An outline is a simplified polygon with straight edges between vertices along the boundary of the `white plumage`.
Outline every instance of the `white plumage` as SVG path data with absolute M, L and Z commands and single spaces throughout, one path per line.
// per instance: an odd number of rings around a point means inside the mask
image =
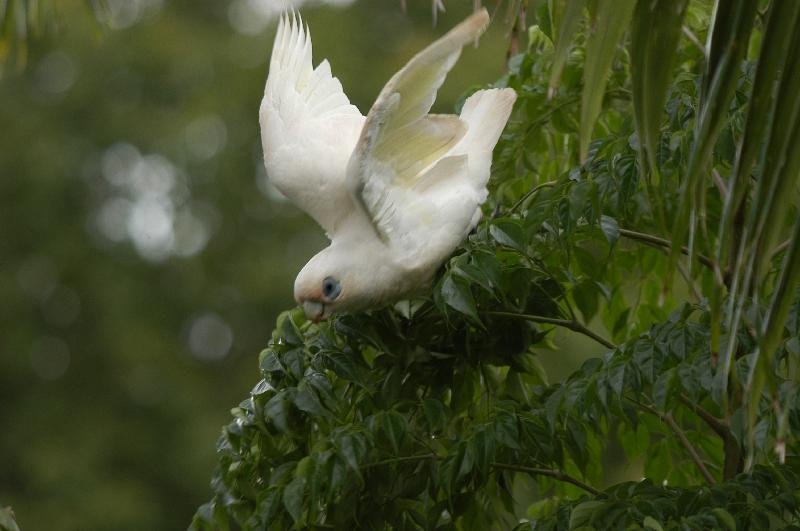
M 350 103 L 326 59 L 313 69 L 311 37 L 299 18 L 284 16 L 279 23 L 260 112 L 263 149 L 268 176 L 279 190 L 316 220 L 326 232 L 332 243 L 308 262 L 295 281 L 294 295 L 311 319 L 322 319 L 337 311 L 362 309 L 395 300 L 425 285 L 480 219 L 480 205 L 485 202 L 493 149 L 507 121 L 516 96 L 511 88 L 476 91 L 465 103 L 460 116 L 428 114 L 438 90 L 466 44 L 474 41 L 484 30 L 490 20 L 485 10 L 480 10 L 417 55 L 386 84 L 366 118 Z

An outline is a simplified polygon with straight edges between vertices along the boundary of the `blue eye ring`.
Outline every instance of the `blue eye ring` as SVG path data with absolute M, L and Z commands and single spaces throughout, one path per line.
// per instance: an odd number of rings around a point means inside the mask
M 322 293 L 325 299 L 332 301 L 336 299 L 340 295 L 341 291 L 341 286 L 339 281 L 332 277 L 328 276 L 323 280 L 322 289 Z

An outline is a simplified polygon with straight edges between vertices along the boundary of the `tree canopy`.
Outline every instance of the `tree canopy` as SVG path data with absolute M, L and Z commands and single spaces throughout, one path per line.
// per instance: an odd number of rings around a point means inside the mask
M 798 525 L 796 441 L 798 326 L 797 296 L 800 246 L 796 163 L 798 92 L 794 88 L 800 29 L 797 3 L 774 1 L 761 12 L 753 1 L 706 2 L 569 0 L 535 3 L 526 51 L 510 58 L 509 71 L 495 86 L 513 86 L 519 95 L 515 113 L 495 153 L 491 195 L 483 221 L 442 270 L 429 297 L 400 302 L 391 307 L 313 325 L 297 309 L 283 313 L 259 362 L 260 378 L 219 439 L 213 500 L 198 510 L 193 528 L 285 528 L 450 529 L 765 528 Z M 569 347 L 551 342 L 555 328 L 587 338 L 605 350 L 562 381 L 550 384 L 539 361 Z

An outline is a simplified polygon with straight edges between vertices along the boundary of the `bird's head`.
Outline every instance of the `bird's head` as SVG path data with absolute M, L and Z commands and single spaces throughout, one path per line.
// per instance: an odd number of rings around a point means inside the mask
M 332 314 L 345 310 L 350 310 L 360 306 L 364 293 L 368 291 L 363 284 L 366 278 L 363 274 L 364 260 L 359 260 L 352 252 L 348 253 L 334 247 L 329 247 L 316 255 L 305 265 L 296 278 L 294 286 L 294 295 L 297 302 L 302 306 L 307 317 L 316 323 L 327 318 Z

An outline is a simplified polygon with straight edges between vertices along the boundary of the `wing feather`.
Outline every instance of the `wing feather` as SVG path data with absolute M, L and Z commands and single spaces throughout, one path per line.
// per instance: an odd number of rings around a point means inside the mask
M 354 149 L 365 119 L 346 96 L 339 80 L 332 75 L 329 62 L 325 59 L 314 69 L 312 65 L 312 42 L 309 30 L 300 17 L 293 14 L 281 17 L 275 38 L 265 90 L 260 109 L 260 120 L 265 164 L 269 178 L 280 191 L 311 216 L 330 234 L 334 232 L 342 217 L 352 210 L 352 202 L 345 185 L 347 163 Z
M 489 21 L 488 13 L 484 9 L 477 12 L 414 57 L 386 84 L 369 113 L 347 170 L 347 184 L 356 201 L 371 219 L 378 235 L 410 257 L 420 250 L 420 230 L 432 230 L 443 218 L 437 202 L 422 195 L 433 187 L 432 183 L 446 180 L 445 169 L 466 183 L 466 159 L 462 157 L 442 164 L 450 151 L 461 141 L 467 130 L 466 123 L 457 116 L 428 114 L 448 72 L 459 58 L 462 48 L 476 39 L 485 29 Z

